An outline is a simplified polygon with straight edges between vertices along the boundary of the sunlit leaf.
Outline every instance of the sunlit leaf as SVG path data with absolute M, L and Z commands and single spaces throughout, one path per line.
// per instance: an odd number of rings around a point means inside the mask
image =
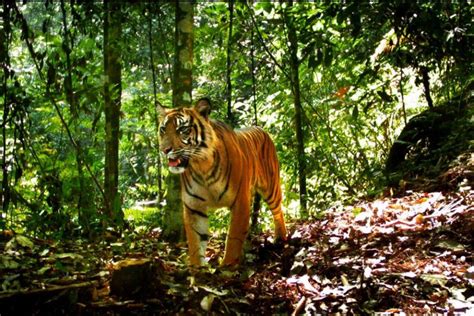
M 34 248 L 34 244 L 30 239 L 25 236 L 21 235 L 17 235 L 10 239 L 5 246 L 5 249 L 14 249 L 18 246 L 26 248 L 33 249 Z
M 57 253 L 59 254 L 54 254 L 54 258 L 55 257 L 59 259 L 69 259 L 78 260 L 82 260 L 85 258 L 81 255 L 76 253 Z
M 49 266 L 45 266 L 39 269 L 37 272 L 38 275 L 42 275 L 44 274 L 51 269 L 51 266 L 47 265 Z
M 210 286 L 199 285 L 198 287 L 204 290 L 217 296 L 222 296 L 227 295 L 229 291 L 227 290 L 219 290 L 215 288 L 209 287 Z
M 207 311 L 207 312 L 211 310 L 213 301 L 214 301 L 215 296 L 212 294 L 210 294 L 206 296 L 201 300 L 200 305 L 203 310 Z

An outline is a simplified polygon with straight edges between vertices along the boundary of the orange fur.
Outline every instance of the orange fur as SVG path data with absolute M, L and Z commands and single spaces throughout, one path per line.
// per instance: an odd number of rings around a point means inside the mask
M 200 99 L 194 108 L 184 108 L 172 110 L 163 110 L 163 120 L 160 128 L 161 148 L 167 154 L 172 171 L 180 174 L 185 227 L 189 251 L 189 257 L 191 265 L 199 265 L 203 262 L 208 232 L 207 214 L 210 209 L 228 207 L 231 211 L 231 221 L 226 242 L 226 249 L 222 265 L 232 265 L 239 263 L 242 252 L 242 248 L 248 232 L 252 194 L 256 191 L 264 198 L 273 213 L 276 238 L 286 240 L 287 234 L 281 205 L 282 195 L 280 186 L 279 167 L 275 147 L 269 135 L 260 128 L 256 127 L 234 131 L 223 123 L 208 118 L 210 105 L 207 99 Z

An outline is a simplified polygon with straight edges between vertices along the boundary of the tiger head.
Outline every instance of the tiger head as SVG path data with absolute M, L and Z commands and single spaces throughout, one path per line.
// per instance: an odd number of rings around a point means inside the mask
M 195 107 L 170 109 L 159 108 L 161 115 L 161 122 L 159 127 L 160 149 L 164 154 L 168 160 L 168 164 L 170 172 L 178 174 L 182 173 L 187 169 L 190 159 L 204 159 L 215 138 L 215 136 L 209 122 L 210 103 L 208 99 L 204 98 L 197 101 Z

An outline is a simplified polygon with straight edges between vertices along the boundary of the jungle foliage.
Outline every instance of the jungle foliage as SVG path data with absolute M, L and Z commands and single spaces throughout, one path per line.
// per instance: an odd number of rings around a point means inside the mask
M 259 124 L 272 135 L 279 154 L 287 215 L 294 219 L 317 216 L 331 204 L 351 202 L 365 196 L 376 196 L 382 192 L 391 176 L 385 172 L 385 162 L 396 139 L 410 118 L 428 109 L 444 106 L 453 110 L 469 107 L 473 91 L 472 20 L 473 6 L 467 1 L 397 1 L 361 2 L 318 1 L 313 3 L 291 2 L 237 2 L 225 3 L 199 2 L 194 4 L 194 39 L 192 69 L 193 100 L 205 95 L 213 101 L 213 117 L 237 127 Z M 4 1 L 1 8 L 0 52 L 1 72 L 0 118 L 2 130 L 0 148 L 2 172 L 0 229 L 10 229 L 40 236 L 92 236 L 112 225 L 123 227 L 132 223 L 134 214 L 146 212 L 137 209 L 153 199 L 158 209 L 142 220 L 146 225 L 165 227 L 167 222 L 160 211 L 166 202 L 168 172 L 162 164 L 158 148 L 156 103 L 173 107 L 173 78 L 176 39 L 175 4 L 167 2 L 84 2 L 62 1 L 26 2 Z M 115 162 L 109 152 L 115 143 L 119 153 Z M 225 227 L 216 219 L 214 226 Z

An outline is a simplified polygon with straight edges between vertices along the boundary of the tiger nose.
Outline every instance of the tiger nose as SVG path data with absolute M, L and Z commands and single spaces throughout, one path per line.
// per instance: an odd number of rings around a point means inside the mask
M 171 147 L 167 147 L 163 149 L 163 151 L 165 155 L 169 153 L 172 149 Z

